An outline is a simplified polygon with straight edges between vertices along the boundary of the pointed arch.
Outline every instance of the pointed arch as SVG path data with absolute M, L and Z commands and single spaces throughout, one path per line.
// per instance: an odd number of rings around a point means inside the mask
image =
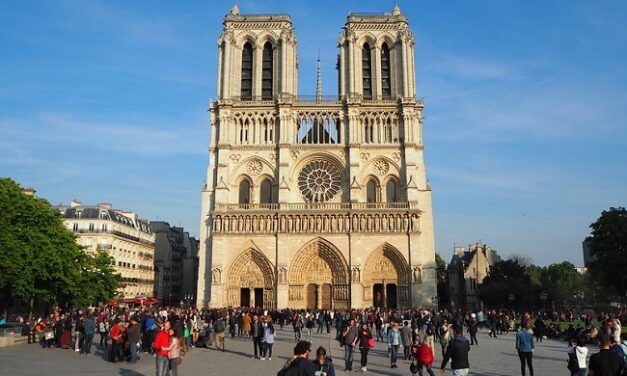
M 262 100 L 271 100 L 273 97 L 273 82 L 274 74 L 273 69 L 274 65 L 273 62 L 274 56 L 273 49 L 273 45 L 268 41 L 263 45 L 262 58 Z
M 226 300 L 227 306 L 240 306 L 241 300 L 241 294 L 243 289 L 263 289 L 263 308 L 274 308 L 274 295 L 275 275 L 273 265 L 263 253 L 257 249 L 250 247 L 245 250 L 241 253 L 230 263 L 230 267 L 227 272 L 226 287 Z
M 372 251 L 368 257 L 364 266 L 364 270 L 362 284 L 364 287 L 364 303 L 372 301 L 374 305 L 373 286 L 377 284 L 381 285 L 385 291 L 390 291 L 385 289 L 388 285 L 393 286 L 396 291 L 395 299 L 399 306 L 409 306 L 410 268 L 405 258 L 398 249 L 388 243 L 384 243 Z
M 253 47 L 251 41 L 246 41 L 242 47 L 241 74 L 241 88 L 240 96 L 242 100 L 248 100 L 252 99 L 253 65 Z
M 392 76 L 391 71 L 391 58 L 390 49 L 387 43 L 385 41 L 381 46 L 381 62 L 380 66 L 381 72 L 381 81 L 382 99 L 391 99 L 391 80 Z
M 332 308 L 349 308 L 349 285 L 348 264 L 339 249 L 326 239 L 318 237 L 305 244 L 297 253 L 290 266 L 288 278 L 289 284 L 289 307 L 306 307 L 309 292 L 304 290 L 306 285 L 315 284 L 332 286 L 331 298 Z
M 371 47 L 369 43 L 365 42 L 362 47 L 362 93 L 364 99 L 372 99 L 373 95 L 372 80 Z

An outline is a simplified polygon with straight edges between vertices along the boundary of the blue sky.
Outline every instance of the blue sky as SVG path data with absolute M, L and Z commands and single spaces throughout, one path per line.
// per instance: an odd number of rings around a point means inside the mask
M 589 232 L 588 226 L 607 207 L 627 204 L 627 1 L 540 1 L 473 1 L 429 2 L 404 0 L 398 3 L 409 19 L 416 39 L 417 92 L 425 101 L 425 139 L 427 170 L 432 187 L 437 249 L 448 260 L 454 242 L 461 246 L 482 239 L 504 255 L 525 254 L 541 265 L 566 259 L 582 265 L 581 241 Z M 112 202 L 114 207 L 135 210 L 143 217 L 168 221 L 197 235 L 201 192 L 208 162 L 209 127 L 206 109 L 209 99 L 215 98 L 217 41 L 223 19 L 233 2 L 52 1 L 39 2 L 5 1 L 0 6 L 0 158 L 0 173 L 38 190 L 38 195 L 55 204 L 78 198 L 84 203 Z M 301 94 L 315 94 L 315 52 L 321 48 L 324 92 L 331 95 L 337 92 L 335 65 L 338 35 L 349 11 L 380 12 L 392 10 L 393 1 L 322 1 L 237 1 L 242 13 L 290 13 L 295 24 L 300 62 L 299 83 Z

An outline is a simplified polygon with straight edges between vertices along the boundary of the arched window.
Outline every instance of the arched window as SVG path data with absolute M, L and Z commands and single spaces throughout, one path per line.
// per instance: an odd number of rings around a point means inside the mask
M 391 83 L 390 60 L 390 52 L 387 44 L 383 43 L 381 50 L 381 75 L 382 95 L 383 99 L 391 99 Z
M 249 41 L 244 44 L 242 52 L 242 59 L 241 82 L 241 99 L 248 100 L 252 100 L 252 85 L 253 51 L 252 46 Z
M 249 181 L 247 179 L 243 179 L 240 183 L 239 186 L 239 201 L 238 199 L 239 204 L 249 204 L 250 202 L 251 189 L 251 185 Z
M 263 46 L 262 63 L 262 100 L 271 100 L 273 96 L 273 46 L 268 42 Z
M 364 43 L 362 50 L 362 73 L 363 99 L 372 99 L 372 91 L 371 68 L 371 53 L 369 43 Z
M 272 203 L 272 185 L 270 181 L 270 180 L 265 179 L 267 180 L 263 180 L 260 186 L 260 202 L 261 204 L 265 204 Z
M 377 183 L 375 179 L 371 179 L 367 182 L 366 189 L 367 199 L 367 203 L 375 203 L 379 202 L 378 191 L 378 181 Z
M 393 179 L 390 179 L 386 184 L 386 196 L 387 202 L 399 202 L 400 200 L 399 184 L 398 184 L 397 180 Z

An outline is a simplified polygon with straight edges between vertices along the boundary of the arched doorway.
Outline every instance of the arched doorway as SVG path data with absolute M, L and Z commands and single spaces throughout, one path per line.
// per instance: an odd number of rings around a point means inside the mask
M 251 248 L 243 252 L 231 263 L 231 267 L 227 274 L 226 301 L 227 306 L 236 306 L 255 307 L 269 309 L 274 308 L 274 274 L 272 265 L 266 257 L 259 251 Z
M 395 248 L 389 244 L 385 243 L 370 254 L 365 264 L 364 273 L 364 277 L 362 283 L 364 287 L 364 303 L 367 305 L 372 305 L 376 307 L 389 308 L 406 307 L 410 305 L 409 298 L 409 267 L 402 254 Z
M 348 269 L 346 261 L 337 248 L 329 242 L 322 238 L 315 238 L 298 251 L 289 270 L 289 306 L 294 308 L 343 309 L 349 308 L 349 296 Z

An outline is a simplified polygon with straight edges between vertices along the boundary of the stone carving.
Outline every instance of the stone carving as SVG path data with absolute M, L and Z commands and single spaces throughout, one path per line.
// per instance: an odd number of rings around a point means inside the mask
M 230 157 L 231 160 L 234 164 L 239 163 L 241 156 L 240 154 L 231 154 Z
M 295 161 L 296 160 L 297 160 L 300 154 L 300 151 L 296 150 L 292 150 L 290 151 L 291 157 L 291 159 Z
M 219 268 L 213 268 L 212 273 L 212 283 L 216 284 L 220 284 L 221 282 L 221 269 Z
M 389 166 L 388 162 L 383 159 L 380 158 L 374 162 L 373 167 L 377 174 L 381 176 L 383 176 L 387 174 L 389 170 L 390 166 Z
M 371 154 L 363 152 L 365 153 L 361 153 L 360 156 L 361 160 L 365 162 L 366 161 L 370 158 L 370 155 Z
M 251 175 L 255 176 L 261 173 L 263 166 L 260 160 L 256 159 L 252 159 L 254 160 L 249 161 L 247 165 L 247 170 Z
M 418 266 L 414 266 L 413 268 L 412 266 L 412 279 L 414 283 L 421 283 L 422 281 L 422 267 Z
M 278 270 L 278 280 L 279 284 L 283 284 L 282 285 L 287 283 L 287 268 L 283 267 L 280 267 Z
M 341 178 L 340 171 L 335 164 L 328 161 L 320 160 L 314 160 L 305 165 L 301 171 L 298 178 L 298 185 L 301 193 L 307 202 L 325 202 L 331 200 L 336 194 L 340 192 Z
M 393 155 L 394 160 L 399 161 L 401 160 L 401 153 L 399 152 L 394 152 Z
M 354 267 L 352 270 L 352 282 L 354 283 L 358 283 L 361 281 L 360 276 L 361 276 L 361 272 L 359 267 Z

